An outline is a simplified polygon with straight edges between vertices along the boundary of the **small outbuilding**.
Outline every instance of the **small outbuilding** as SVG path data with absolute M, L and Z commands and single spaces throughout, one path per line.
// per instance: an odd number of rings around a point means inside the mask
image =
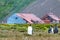
M 45 20 L 47 18 L 49 20 L 51 21 L 49 22 L 55 23 L 59 23 L 60 20 L 58 16 L 57 16 L 52 13 L 49 13 L 42 17 L 42 20 Z
M 37 23 L 44 23 L 44 21 L 40 19 L 40 18 L 35 15 L 31 13 L 20 13 L 22 14 L 17 14 L 17 15 L 25 20 L 30 24 Z
M 18 13 L 11 15 L 7 20 L 7 24 L 23 24 L 30 23 L 28 24 L 39 23 L 44 23 L 44 21 L 40 19 L 40 18 L 35 15 L 31 13 Z
M 18 16 L 17 17 L 17 13 L 12 15 L 7 19 L 7 24 L 25 24 L 26 22 L 24 19 Z

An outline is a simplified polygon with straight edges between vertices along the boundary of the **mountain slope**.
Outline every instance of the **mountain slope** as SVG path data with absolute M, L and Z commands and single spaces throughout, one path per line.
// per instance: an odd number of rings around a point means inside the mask
M 24 9 L 22 12 L 30 12 L 35 14 L 39 17 L 41 17 L 45 14 L 51 12 L 55 13 L 57 16 L 60 16 L 60 0 L 36 0 L 36 1 Z
M 21 11 L 23 8 L 27 6 L 35 0 L 0 0 L 0 21 L 4 20 L 4 18 L 8 15 Z

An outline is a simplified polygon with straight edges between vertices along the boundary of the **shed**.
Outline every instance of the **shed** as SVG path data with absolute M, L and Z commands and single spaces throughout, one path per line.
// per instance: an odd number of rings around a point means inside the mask
M 35 15 L 31 13 L 20 13 L 22 14 L 17 14 L 18 16 L 24 19 L 29 23 L 31 24 L 36 23 L 44 23 L 44 21 L 40 19 L 40 18 Z
M 24 19 L 16 15 L 18 14 L 16 13 L 14 14 L 9 17 L 8 16 L 7 23 L 8 24 L 25 24 L 26 22 Z
M 49 13 L 42 17 L 42 20 L 45 20 L 47 18 L 49 20 L 51 21 L 49 22 L 57 22 L 58 23 L 60 19 L 58 19 L 60 18 L 52 13 Z
M 7 23 L 10 24 L 23 24 L 27 23 L 31 24 L 36 23 L 43 23 L 45 22 L 38 17 L 32 13 L 17 13 L 15 14 L 14 14 L 7 19 Z

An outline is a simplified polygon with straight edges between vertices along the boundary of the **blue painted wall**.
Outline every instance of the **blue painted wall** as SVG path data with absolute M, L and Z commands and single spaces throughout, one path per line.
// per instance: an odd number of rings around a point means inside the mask
M 16 14 L 14 14 L 7 19 L 7 24 L 25 24 L 27 22 L 24 20 L 20 17 L 19 18 Z

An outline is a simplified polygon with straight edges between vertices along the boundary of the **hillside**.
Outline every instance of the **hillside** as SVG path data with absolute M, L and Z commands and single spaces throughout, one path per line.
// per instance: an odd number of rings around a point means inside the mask
M 4 18 L 8 15 L 12 14 L 13 13 L 19 12 L 26 7 L 35 0 L 0 0 L 0 21 L 4 20 Z
M 53 12 L 55 15 L 60 16 L 60 0 L 36 0 L 36 1 L 24 9 L 22 12 L 29 12 L 33 13 L 39 17 L 41 18 L 42 16 L 49 12 Z
M 60 10 L 59 12 L 60 8 L 60 0 L 0 0 L 0 22 L 3 20 L 7 19 L 7 17 L 8 17 L 14 13 L 21 12 L 27 13 L 25 12 L 33 13 L 39 17 L 41 18 L 43 15 L 49 12 L 53 12 L 55 15 L 60 16 Z M 30 5 L 30 3 L 31 3 L 31 4 Z

